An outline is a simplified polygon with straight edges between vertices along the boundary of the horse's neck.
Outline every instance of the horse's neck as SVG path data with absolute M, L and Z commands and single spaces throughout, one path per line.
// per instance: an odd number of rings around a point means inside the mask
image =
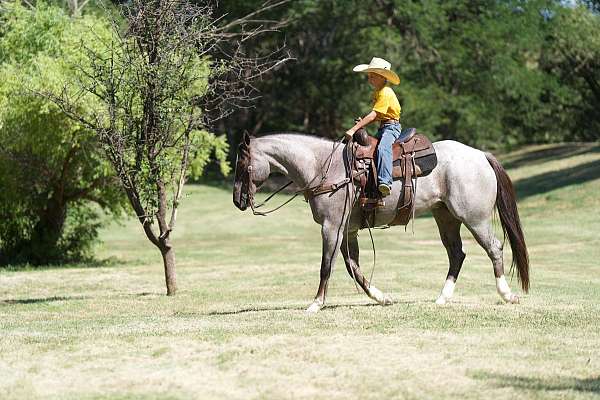
M 287 176 L 299 186 L 305 186 L 320 183 L 318 181 L 322 173 L 323 167 L 327 162 L 330 155 L 333 149 L 333 144 L 323 140 L 299 135 L 279 134 L 267 136 L 257 139 L 260 143 L 259 147 L 261 151 L 267 158 L 273 172 L 280 172 Z

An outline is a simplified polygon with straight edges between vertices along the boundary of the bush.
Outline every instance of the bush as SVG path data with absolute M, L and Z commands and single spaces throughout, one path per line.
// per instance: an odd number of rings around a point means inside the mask
M 5 264 L 26 263 L 41 264 L 77 261 L 87 256 L 100 226 L 99 211 L 115 216 L 121 213 L 126 200 L 110 166 L 104 159 L 94 133 L 66 117 L 58 107 L 37 94 L 62 88 L 65 82 L 77 78 L 70 67 L 81 62 L 85 55 L 85 49 L 97 46 L 110 32 L 109 23 L 98 17 L 70 18 L 62 9 L 39 2 L 35 9 L 24 8 L 19 2 L 3 2 L 0 15 L 0 141 L 0 216 L 3 220 L 0 226 L 0 263 Z M 87 97 L 77 104 L 84 110 L 97 106 Z

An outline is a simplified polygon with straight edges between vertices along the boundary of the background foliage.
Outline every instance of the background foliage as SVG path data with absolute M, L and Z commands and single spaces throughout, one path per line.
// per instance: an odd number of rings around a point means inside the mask
M 0 228 L 0 263 L 5 264 L 24 263 L 41 264 L 76 261 L 86 257 L 101 225 L 100 215 L 119 216 L 126 208 L 126 199 L 112 167 L 105 157 L 97 135 L 83 124 L 68 118 L 56 104 L 40 94 L 59 93 L 76 100 L 74 112 L 83 115 L 94 115 L 104 108 L 100 97 L 78 93 L 81 85 L 93 81 L 89 66 L 94 62 L 96 67 L 107 50 L 113 34 L 108 11 L 91 2 L 82 17 L 60 2 L 48 3 L 38 1 L 34 7 L 24 6 L 18 1 L 1 2 L 0 51 L 0 146 L 0 214 L 4 222 Z M 224 138 L 203 130 L 194 130 L 188 176 L 197 180 L 212 157 L 218 160 L 220 173 L 226 176 L 230 168 L 226 160 L 228 145 Z M 178 154 L 165 152 L 164 162 L 179 166 Z M 134 84 L 136 76 L 129 69 L 121 79 L 126 84 Z M 171 124 L 179 118 L 175 107 L 168 118 L 163 118 L 161 122 Z M 206 90 L 190 86 L 186 91 L 191 96 Z M 169 169 L 162 177 L 170 184 L 175 178 Z M 161 85 L 165 91 L 174 86 L 185 83 L 171 79 L 172 85 Z M 147 166 L 143 166 L 138 174 L 149 180 Z M 203 75 L 206 66 L 198 65 L 198 74 Z M 151 202 L 152 198 L 143 192 L 144 201 Z M 198 84 L 206 86 L 208 77 Z M 139 100 L 132 108 L 140 109 Z M 89 56 L 101 54 L 94 61 Z
M 599 139 L 600 114 L 598 110 L 600 67 L 600 15 L 593 11 L 595 2 L 527 1 L 423 1 L 377 0 L 370 2 L 351 0 L 302 0 L 274 13 L 273 18 L 289 19 L 289 27 L 272 36 L 272 41 L 283 37 L 296 61 L 287 64 L 257 87 L 262 95 L 255 108 L 236 115 L 220 126 L 235 142 L 243 128 L 256 132 L 294 130 L 330 137 L 339 137 L 351 124 L 353 118 L 369 111 L 370 88 L 364 77 L 351 72 L 354 65 L 368 62 L 372 56 L 381 56 L 389 60 L 402 79 L 401 85 L 394 87 L 403 107 L 401 121 L 404 126 L 415 126 L 438 139 L 456 139 L 472 145 L 489 148 L 522 144 Z M 223 0 L 219 5 L 232 16 L 256 6 L 260 1 Z M 264 46 L 264 42 L 247 45 L 250 52 L 254 46 Z
M 102 208 L 107 214 L 120 215 L 124 199 L 109 167 L 102 157 L 94 134 L 71 121 L 51 102 L 40 97 L 35 93 L 48 90 L 60 90 L 65 81 L 73 78 L 71 67 L 84 61 L 83 45 L 94 47 L 108 31 L 107 23 L 101 18 L 89 16 L 73 20 L 60 8 L 39 4 L 36 12 L 22 6 L 17 2 L 2 3 L 0 35 L 0 152 L 0 212 L 3 222 L 0 227 L 1 253 L 2 262 L 54 263 L 80 259 L 86 255 L 100 225 L 98 211 Z M 78 103 L 81 109 L 95 108 L 96 104 L 91 100 Z
M 481 148 L 494 149 L 537 143 L 599 140 L 600 132 L 600 9 L 598 1 L 504 0 L 441 1 L 359 0 L 296 0 L 263 14 L 264 22 L 283 21 L 282 28 L 256 40 L 244 40 L 242 52 L 250 58 L 282 44 L 295 60 L 282 64 L 253 84 L 257 97 L 250 107 L 238 110 L 198 135 L 197 151 L 190 167 L 190 178 L 198 179 L 212 159 L 220 160 L 212 170 L 220 175 L 229 172 L 225 157 L 233 158 L 232 149 L 245 129 L 254 134 L 290 130 L 334 138 L 340 137 L 356 117 L 369 111 L 371 90 L 363 76 L 352 72 L 352 67 L 377 55 L 388 59 L 403 80 L 395 89 L 403 108 L 401 121 L 404 126 L 415 126 L 437 139 L 455 139 Z M 70 66 L 86 61 L 86 51 L 99 49 L 109 33 L 106 11 L 123 1 L 110 2 L 66 0 L 27 1 L 0 0 L 0 186 L 0 214 L 4 222 L 0 227 L 1 261 L 43 263 L 79 259 L 87 253 L 99 226 L 98 211 L 117 216 L 123 211 L 124 197 L 115 182 L 113 169 L 105 162 L 95 136 L 79 124 L 70 121 L 51 103 L 34 95 L 35 91 L 53 91 L 75 77 Z M 216 5 L 222 24 L 248 14 L 263 4 L 263 0 L 220 0 Z M 80 105 L 82 113 L 95 108 L 94 99 L 87 98 Z

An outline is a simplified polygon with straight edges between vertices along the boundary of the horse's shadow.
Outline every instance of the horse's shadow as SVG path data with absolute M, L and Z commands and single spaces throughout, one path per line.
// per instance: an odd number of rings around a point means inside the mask
M 235 310 L 217 311 L 210 311 L 204 315 L 213 316 L 235 315 L 253 312 L 289 311 L 306 311 L 308 304 L 301 305 L 279 306 L 277 305 L 265 307 L 259 307 L 261 306 L 243 308 Z M 328 304 L 323 307 L 320 312 L 337 309 L 346 309 L 360 307 L 381 307 L 381 305 L 374 303 L 355 302 L 353 303 Z M 420 302 L 416 301 L 394 301 L 391 306 L 401 304 L 416 304 Z
M 255 312 L 292 311 L 305 311 L 309 304 L 294 304 L 292 305 L 252 306 L 233 310 L 217 311 L 210 311 L 202 314 L 208 316 L 217 316 L 236 315 Z M 51 296 L 53 297 L 35 298 L 10 299 L 0 300 L 0 306 L 16 305 L 39 304 L 67 301 L 72 301 L 98 299 L 100 297 L 94 296 Z M 327 304 L 321 311 L 340 309 L 347 309 L 359 307 L 382 307 L 378 304 L 373 302 L 368 303 L 364 302 L 353 302 L 351 303 Z M 114 295 L 108 297 L 135 297 L 162 296 L 159 293 L 141 292 L 142 293 Z M 391 305 L 406 304 L 412 304 L 423 303 L 419 301 L 403 301 L 397 300 Z M 175 315 L 179 316 L 192 315 L 198 315 L 198 313 L 175 312 Z

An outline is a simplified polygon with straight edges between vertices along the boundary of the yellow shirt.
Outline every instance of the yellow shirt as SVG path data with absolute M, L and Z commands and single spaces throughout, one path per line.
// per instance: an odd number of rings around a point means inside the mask
M 382 89 L 373 91 L 373 109 L 377 114 L 377 121 L 387 120 L 391 119 L 398 120 L 400 119 L 401 108 L 398 100 L 392 88 L 385 86 Z

